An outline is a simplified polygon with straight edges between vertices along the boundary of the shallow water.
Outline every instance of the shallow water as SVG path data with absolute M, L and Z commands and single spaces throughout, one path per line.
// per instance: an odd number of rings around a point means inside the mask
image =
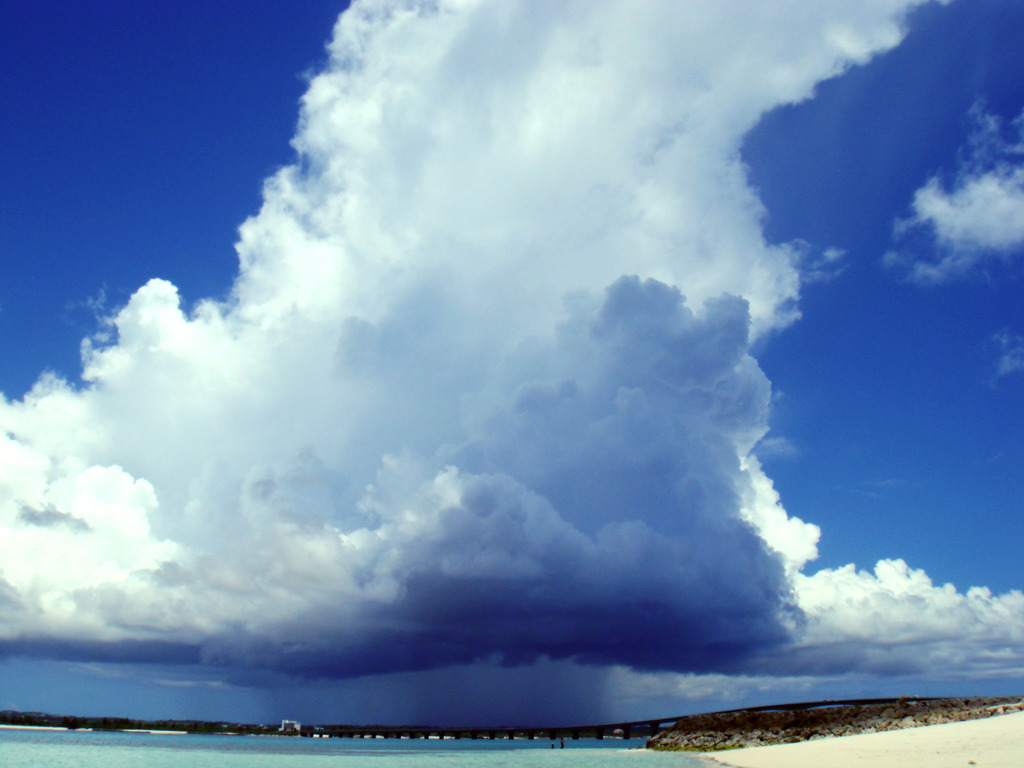
M 687 755 L 641 751 L 642 740 L 567 740 L 565 749 L 550 749 L 550 740 L 469 740 L 326 739 L 209 735 L 181 735 L 75 731 L 0 730 L 0 766 L 7 768 L 327 768 L 482 768 L 695 768 L 703 764 Z

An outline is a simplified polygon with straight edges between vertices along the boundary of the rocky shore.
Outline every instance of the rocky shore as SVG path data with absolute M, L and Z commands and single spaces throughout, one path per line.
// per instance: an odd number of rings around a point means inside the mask
M 855 705 L 823 706 L 810 708 L 728 712 L 688 716 L 649 740 L 646 747 L 654 749 L 678 749 L 702 751 L 800 742 L 822 738 L 888 731 L 976 719 L 1024 710 L 1024 701 L 1019 697 L 996 698 L 902 699 L 892 703 Z

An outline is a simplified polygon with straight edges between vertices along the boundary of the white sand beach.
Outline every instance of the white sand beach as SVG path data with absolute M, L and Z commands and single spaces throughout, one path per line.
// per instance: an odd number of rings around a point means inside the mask
M 701 757 L 736 768 L 966 768 L 973 765 L 979 768 L 1021 768 L 1024 764 L 1024 711 L 975 720 L 886 732 L 822 739 L 799 743 L 747 748 L 728 752 L 702 753 Z

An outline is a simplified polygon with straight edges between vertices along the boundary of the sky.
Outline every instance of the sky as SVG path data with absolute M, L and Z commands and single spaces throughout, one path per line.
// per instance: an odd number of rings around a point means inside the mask
M 0 20 L 0 182 L 0 709 L 151 718 L 463 724 L 608 722 L 813 698 L 1017 693 L 1024 690 L 1024 523 L 1021 516 L 1024 409 L 1024 49 L 1024 5 L 1019 0 L 695 2 L 470 0 L 277 3 L 109 3 L 4 3 Z

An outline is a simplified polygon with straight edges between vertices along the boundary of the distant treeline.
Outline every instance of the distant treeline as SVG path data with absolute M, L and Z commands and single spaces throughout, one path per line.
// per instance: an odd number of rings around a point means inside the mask
M 5 710 L 0 712 L 0 724 L 45 727 L 62 727 L 72 729 L 121 730 L 186 731 L 190 733 L 216 733 L 279 734 L 279 725 L 260 725 L 192 720 L 158 720 L 154 721 L 112 717 L 85 717 Z

